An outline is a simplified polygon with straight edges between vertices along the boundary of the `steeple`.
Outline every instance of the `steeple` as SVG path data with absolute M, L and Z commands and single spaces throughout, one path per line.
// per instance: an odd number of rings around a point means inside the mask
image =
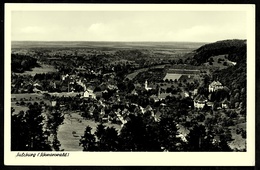
M 148 87 L 148 83 L 146 79 L 145 84 L 145 88 L 147 91 L 153 89 L 150 87 Z
M 160 99 L 161 88 L 159 86 L 158 93 L 158 98 Z

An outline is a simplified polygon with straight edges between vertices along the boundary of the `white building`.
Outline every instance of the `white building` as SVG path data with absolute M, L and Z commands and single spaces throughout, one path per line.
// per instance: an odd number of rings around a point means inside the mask
M 148 87 L 148 83 L 146 79 L 145 84 L 145 88 L 147 91 L 153 89 L 150 87 Z
M 223 85 L 218 81 L 213 81 L 209 86 L 209 92 L 213 92 L 220 89 L 223 89 Z
M 194 100 L 194 107 L 200 109 L 202 109 L 204 107 L 208 100 L 207 99 L 204 95 L 199 95 L 195 97 Z
M 96 97 L 96 96 L 93 91 L 94 90 L 87 89 L 86 90 L 83 94 L 83 97 L 86 98 L 91 98 L 95 99 Z
M 56 106 L 57 102 L 58 101 L 51 101 L 51 104 L 54 108 Z
M 229 104 L 228 100 L 226 98 L 225 100 L 221 102 L 221 107 L 227 109 Z

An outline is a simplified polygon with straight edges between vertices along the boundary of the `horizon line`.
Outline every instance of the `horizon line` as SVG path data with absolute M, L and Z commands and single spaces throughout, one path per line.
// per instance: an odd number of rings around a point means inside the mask
M 104 40 L 86 40 L 88 41 L 84 40 L 11 40 L 11 42 L 131 42 L 135 43 L 142 42 L 180 42 L 195 43 L 204 43 L 217 42 L 215 41 L 210 41 L 206 42 L 200 41 L 129 41 L 125 40 L 127 41 L 115 40 L 110 41 Z M 218 39 L 217 41 L 219 41 Z
M 146 41 L 148 40 L 144 41 L 131 41 L 111 40 L 112 41 L 104 40 L 99 40 L 101 41 L 97 40 L 11 40 L 11 42 L 129 42 L 131 43 L 146 42 L 144 43 L 149 42 L 147 43 L 152 42 L 170 42 L 168 43 L 173 42 L 177 42 L 178 44 L 178 42 L 182 43 L 180 42 L 191 43 L 211 43 L 219 41 L 232 40 L 247 40 L 247 39 L 231 38 L 229 39 L 225 39 L 210 41 Z

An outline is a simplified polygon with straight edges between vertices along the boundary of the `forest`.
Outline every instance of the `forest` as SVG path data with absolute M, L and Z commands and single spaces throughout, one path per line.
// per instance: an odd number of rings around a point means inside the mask
M 33 68 L 35 67 L 39 67 L 39 64 L 37 63 L 37 59 L 34 58 L 26 55 L 12 54 L 11 57 L 11 69 L 13 72 L 17 72 L 22 73 L 25 71 L 29 71 Z
M 224 55 L 224 54 L 227 55 L 227 56 L 230 61 L 237 62 L 246 62 L 246 40 L 225 40 L 223 41 L 218 41 L 214 43 L 207 44 L 195 50 L 195 53 L 192 59 L 192 62 L 196 65 L 200 65 L 206 62 L 209 58 L 213 56 Z

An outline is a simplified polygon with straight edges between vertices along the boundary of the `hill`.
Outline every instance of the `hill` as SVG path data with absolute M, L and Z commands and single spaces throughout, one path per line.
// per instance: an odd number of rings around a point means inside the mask
M 223 55 L 227 56 L 227 59 L 233 62 L 239 63 L 246 62 L 246 40 L 242 40 L 234 39 L 232 40 L 226 40 L 214 42 L 215 43 L 206 44 L 197 49 L 193 51 L 193 54 L 188 57 L 186 61 L 194 65 L 200 65 L 207 62 L 209 58 L 216 56 Z

